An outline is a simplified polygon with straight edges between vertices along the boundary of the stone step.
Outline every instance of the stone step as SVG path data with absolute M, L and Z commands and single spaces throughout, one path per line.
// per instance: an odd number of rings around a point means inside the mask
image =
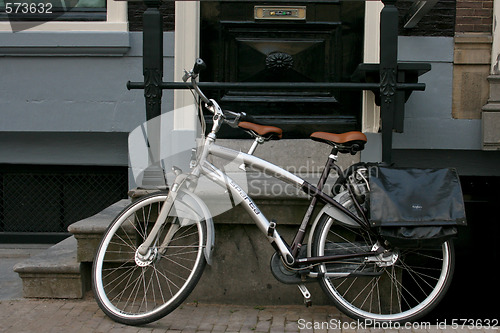
M 90 287 L 88 268 L 77 261 L 77 240 L 72 236 L 59 243 L 19 263 L 14 266 L 14 271 L 18 273 L 23 282 L 23 297 L 32 298 L 82 298 L 85 292 Z
M 125 199 L 114 204 L 95 215 L 75 223 L 67 229 L 74 235 L 28 259 L 15 265 L 14 270 L 19 275 L 23 282 L 23 297 L 32 298 L 82 298 L 86 291 L 90 290 L 90 273 L 92 260 L 103 234 L 110 223 L 130 201 Z
M 269 260 L 275 251 L 240 205 L 232 209 L 214 217 L 215 229 L 215 250 L 213 256 L 213 265 L 206 268 L 201 281 L 189 297 L 190 301 L 244 304 L 302 304 L 302 297 L 295 285 L 285 285 L 277 281 L 273 276 L 269 268 Z M 123 200 L 106 209 L 97 215 L 75 223 L 69 227 L 69 231 L 73 233 L 78 242 L 78 260 L 89 267 L 103 234 L 110 223 L 130 201 Z M 297 198 L 289 195 L 276 195 L 272 197 L 254 193 L 255 201 L 267 218 L 277 218 L 279 232 L 289 242 L 293 237 L 304 213 L 307 209 L 308 201 L 302 197 Z M 307 286 L 315 295 L 315 304 L 327 304 L 326 300 L 318 285 Z M 149 191 L 137 190 L 129 194 L 133 200 L 148 194 Z M 202 196 L 211 209 L 210 198 Z M 236 274 L 228 274 L 228 269 Z
M 95 215 L 72 224 L 68 227 L 68 231 L 73 234 L 77 242 L 77 251 L 76 258 L 78 262 L 92 262 L 96 251 L 102 237 L 108 226 L 114 219 L 131 201 L 127 199 L 123 199 L 108 207 L 102 211 Z
M 73 234 L 78 243 L 77 260 L 80 262 L 92 262 L 101 239 L 108 226 L 115 218 L 132 200 L 124 199 L 119 201 L 93 216 L 74 223 L 68 227 L 68 231 Z M 304 196 L 293 196 L 299 192 L 293 193 L 291 188 L 278 193 L 259 193 L 249 185 L 249 191 L 256 203 L 268 219 L 275 218 L 282 224 L 299 224 L 301 215 L 305 212 L 308 202 Z M 214 217 L 215 224 L 254 224 L 240 205 L 232 209 L 225 207 L 227 211 Z M 211 211 L 219 211 L 219 203 L 215 203 L 214 198 L 219 201 L 222 197 L 215 197 L 203 192 L 199 194 Z M 139 190 L 136 189 L 128 193 L 133 200 L 155 192 L 150 190 Z M 279 182 L 271 178 L 265 178 L 266 187 L 271 192 L 272 187 L 277 192 L 275 184 Z M 231 204 L 229 198 L 222 198 L 223 204 Z M 259 179 L 260 185 L 263 181 Z

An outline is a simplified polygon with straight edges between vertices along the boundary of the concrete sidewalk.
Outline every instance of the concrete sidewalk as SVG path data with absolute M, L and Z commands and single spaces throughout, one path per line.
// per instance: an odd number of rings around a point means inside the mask
M 106 332 L 110 333 L 119 332 L 170 332 L 174 333 L 203 332 L 238 332 L 242 333 L 267 332 L 410 332 L 448 332 L 455 331 L 449 326 L 440 328 L 433 323 L 413 323 L 408 327 L 379 327 L 369 328 L 362 323 L 354 322 L 338 312 L 334 307 L 320 306 L 307 308 L 303 306 L 266 306 L 258 307 L 235 305 L 185 304 L 159 321 L 140 327 L 135 327 L 118 324 L 107 318 L 91 298 L 81 300 L 28 300 L 24 299 L 0 301 L 0 332 L 73 332 Z M 498 332 L 498 329 L 478 329 L 466 327 L 457 331 L 470 332 Z
M 110 319 L 101 311 L 89 292 L 83 300 L 39 299 L 23 299 L 21 281 L 11 269 L 16 263 L 43 249 L 44 246 L 32 246 L 24 247 L 9 246 L 0 248 L 0 332 L 35 332 L 39 333 L 52 332 L 110 332 L 173 332 L 177 333 L 200 332 L 228 333 L 241 332 L 352 332 L 356 331 L 365 332 L 449 332 L 453 331 L 474 332 L 499 332 L 498 328 L 492 329 L 485 328 L 486 323 L 482 321 L 482 327 L 466 325 L 456 331 L 449 325 L 445 327 L 442 323 L 421 322 L 411 323 L 408 327 L 396 326 L 368 327 L 363 323 L 354 321 L 342 314 L 333 306 L 314 306 L 307 308 L 303 305 L 275 306 L 253 306 L 186 303 L 159 321 L 140 327 L 134 327 L 118 324 Z
M 222 305 L 194 304 L 185 304 L 159 321 L 140 327 L 134 327 L 118 324 L 107 318 L 92 299 L 88 298 L 84 300 L 18 300 L 0 301 L 0 332 L 7 332 L 150 332 L 295 332 L 299 331 L 299 320 L 313 321 L 348 320 L 335 311 L 331 314 L 327 314 L 333 309 L 325 307 L 311 308 L 307 309 L 301 306 L 281 307 L 261 307 Z
M 22 297 L 22 281 L 18 274 L 14 272 L 13 267 L 18 263 L 50 247 L 53 244 L 0 244 L 0 300 L 4 300 L 20 298 Z

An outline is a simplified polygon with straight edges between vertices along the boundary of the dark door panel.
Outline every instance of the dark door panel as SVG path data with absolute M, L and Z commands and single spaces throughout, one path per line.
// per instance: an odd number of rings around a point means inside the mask
M 241 2 L 201 2 L 202 20 L 201 56 L 207 64 L 209 69 L 200 77 L 203 81 L 226 82 L 340 82 L 347 81 L 361 59 L 362 31 L 362 23 L 364 16 L 364 7 L 357 4 L 349 6 L 339 3 L 309 3 L 297 4 L 306 8 L 306 20 L 283 19 L 261 20 L 253 18 L 255 6 L 260 6 L 258 2 Z M 360 113 L 360 93 L 333 91 L 324 91 L 254 90 L 250 91 L 232 90 L 209 92 L 221 101 L 223 107 L 237 111 L 245 111 L 264 123 L 271 124 L 283 128 L 285 138 L 297 138 L 308 137 L 311 132 L 319 130 L 337 132 L 358 129 Z M 221 132 L 224 137 L 240 137 L 241 133 L 233 131 Z M 277 3 L 277 7 L 284 5 Z

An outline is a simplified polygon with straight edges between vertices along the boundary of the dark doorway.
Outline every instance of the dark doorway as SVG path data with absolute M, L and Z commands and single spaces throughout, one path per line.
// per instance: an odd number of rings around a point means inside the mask
M 498 278 L 497 274 L 479 273 L 484 268 L 493 265 L 498 262 L 499 256 L 497 237 L 500 231 L 497 214 L 498 203 L 500 199 L 498 188 L 500 184 L 500 177 L 460 176 L 464 196 L 467 220 L 467 226 L 459 228 L 459 238 L 453 241 L 456 253 L 455 270 L 450 288 L 435 310 L 421 320 L 435 324 L 447 322 L 450 326 L 454 318 L 460 328 L 486 326 L 488 322 L 492 325 L 498 326 L 500 307 L 494 302 L 500 295 L 500 289 L 498 285 Z
M 210 1 L 201 3 L 201 56 L 208 65 L 208 70 L 201 75 L 201 81 L 226 82 L 348 82 L 357 65 L 362 62 L 364 15 L 364 2 L 316 2 L 293 3 Z M 222 102 L 223 107 L 235 111 L 244 111 L 264 123 L 282 127 L 285 138 L 306 138 L 314 131 L 324 131 L 339 132 L 359 129 L 361 120 L 361 93 L 349 91 L 255 91 L 225 90 L 210 93 Z M 231 138 L 242 136 L 240 131 L 226 130 L 221 136 Z

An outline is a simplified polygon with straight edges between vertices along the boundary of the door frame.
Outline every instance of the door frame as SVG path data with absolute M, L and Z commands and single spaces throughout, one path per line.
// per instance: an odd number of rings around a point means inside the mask
M 199 56 L 200 34 L 200 3 L 197 1 L 175 1 L 175 38 L 174 81 L 179 81 L 183 74 L 184 69 L 190 69 L 195 60 Z M 379 63 L 380 45 L 380 12 L 385 5 L 380 1 L 365 1 L 364 59 L 364 63 Z M 362 95 L 362 131 L 370 133 L 378 133 L 380 124 L 380 109 L 375 103 L 374 93 L 365 90 Z M 197 125 L 196 111 L 194 108 L 188 112 L 184 109 L 181 111 L 174 111 L 174 130 L 181 130 L 196 131 Z M 192 97 L 189 91 L 181 90 L 174 90 L 174 108 L 177 110 L 192 104 Z

